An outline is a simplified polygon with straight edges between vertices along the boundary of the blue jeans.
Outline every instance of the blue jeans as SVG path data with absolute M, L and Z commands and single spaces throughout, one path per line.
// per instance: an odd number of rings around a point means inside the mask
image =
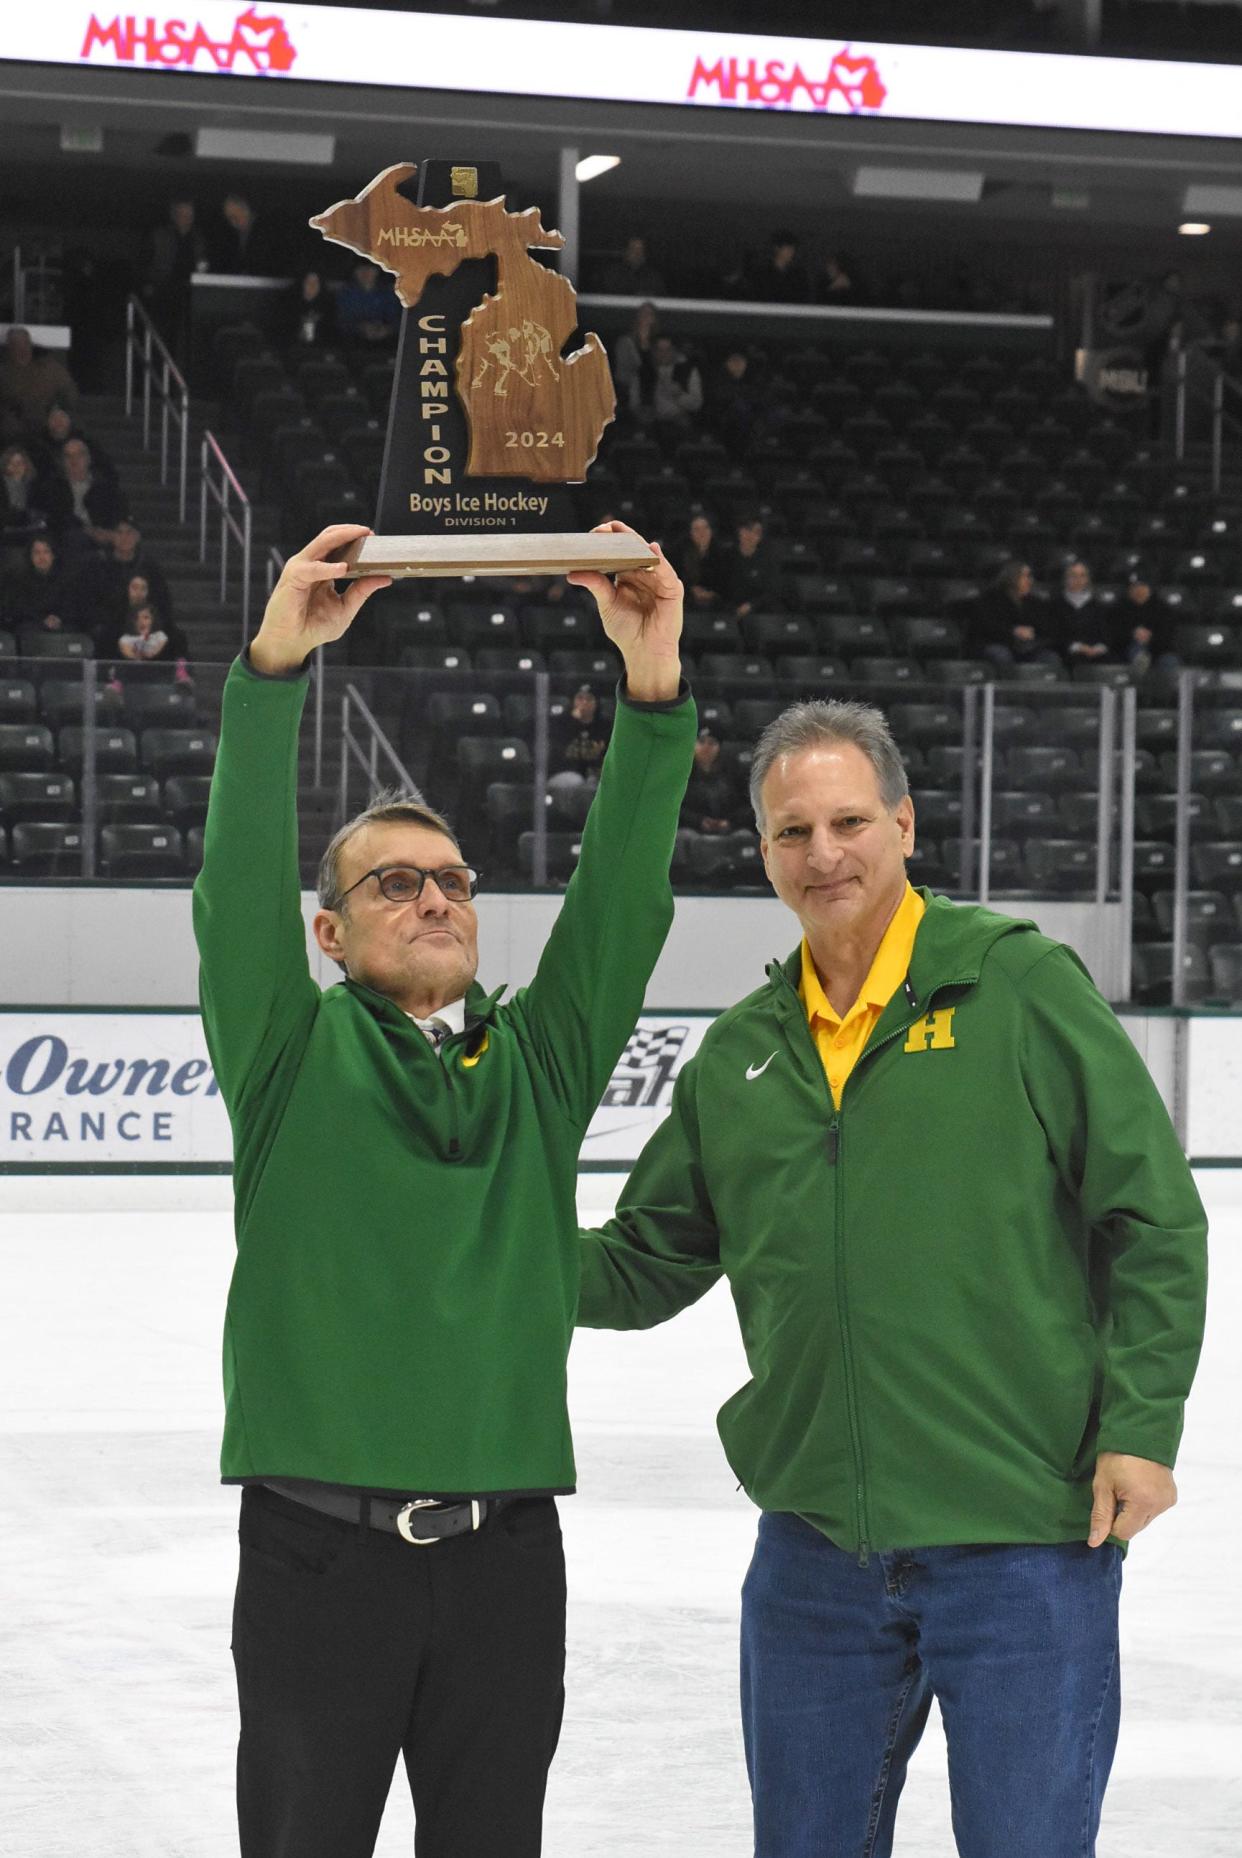
M 742 1716 L 754 1809 L 756 1858 L 888 1858 L 906 1769 L 936 1696 L 946 1732 L 954 1831 L 959 1858 L 1091 1858 L 1117 1735 L 1120 1703 L 1117 1626 L 1122 1554 L 1111 1544 L 1090 1551 L 1085 1543 L 905 1549 L 873 1554 L 866 1568 L 794 1514 L 764 1513 L 742 1597 Z

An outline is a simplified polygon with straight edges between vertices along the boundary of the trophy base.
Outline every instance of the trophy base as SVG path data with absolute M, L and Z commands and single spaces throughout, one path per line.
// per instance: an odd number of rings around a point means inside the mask
M 493 576 L 561 575 L 574 570 L 592 570 L 608 574 L 655 567 L 657 558 L 647 544 L 626 533 L 596 533 L 496 534 L 368 536 L 344 550 L 341 579 L 355 579 L 368 575 L 384 575 L 400 578 Z

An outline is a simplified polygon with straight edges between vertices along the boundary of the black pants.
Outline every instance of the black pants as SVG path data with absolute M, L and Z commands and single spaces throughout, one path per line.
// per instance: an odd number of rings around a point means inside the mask
M 241 1858 L 370 1858 L 399 1753 L 405 1762 L 415 1809 L 417 1858 L 538 1858 L 547 1772 L 558 1740 L 563 1706 L 565 1579 L 560 1527 L 553 1498 L 524 1500 L 505 1507 L 474 1533 L 418 1548 L 397 1536 L 326 1517 L 258 1485 L 243 1490 L 233 1644 L 241 1715 L 237 1784 Z

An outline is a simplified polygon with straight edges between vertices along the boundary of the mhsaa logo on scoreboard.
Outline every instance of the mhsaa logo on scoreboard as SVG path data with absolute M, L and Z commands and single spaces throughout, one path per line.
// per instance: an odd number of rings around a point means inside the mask
M 688 101 L 744 103 L 771 108 L 806 108 L 852 114 L 881 110 L 888 93 L 873 55 L 853 52 L 846 45 L 834 54 L 822 78 L 808 75 L 800 63 L 771 60 L 761 63 L 754 58 L 719 57 L 711 64 L 697 56 L 686 95 Z M 699 97 L 701 92 L 715 92 L 714 96 Z
M 204 59 L 219 72 L 281 76 L 292 69 L 297 53 L 280 14 L 260 14 L 253 5 L 238 15 L 227 38 L 215 38 L 205 25 L 173 17 L 161 22 L 152 16 L 118 15 L 106 26 L 92 13 L 79 56 L 86 61 L 110 49 L 118 63 L 142 62 L 164 68 L 203 68 Z

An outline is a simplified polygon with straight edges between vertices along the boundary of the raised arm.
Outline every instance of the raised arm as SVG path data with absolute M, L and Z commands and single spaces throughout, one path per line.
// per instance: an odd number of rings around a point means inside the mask
M 660 554 L 655 569 L 620 575 L 615 584 L 604 575 L 582 572 L 569 578 L 594 594 L 606 632 L 623 656 L 625 668 L 611 740 L 583 835 L 580 859 L 533 982 L 514 1000 L 513 1013 L 573 1121 L 586 1126 L 641 1011 L 645 990 L 672 920 L 673 902 L 668 877 L 681 805 L 692 760 L 697 714 L 681 679 L 682 587 L 672 567 Z M 627 526 L 614 522 L 601 527 L 619 532 Z
M 200 957 L 200 998 L 209 1048 L 220 1087 L 236 1127 L 250 1081 L 267 1074 L 269 1060 L 295 1035 L 299 1023 L 312 1012 L 319 991 L 309 973 L 301 915 L 296 805 L 298 728 L 306 691 L 305 662 L 314 647 L 340 637 L 370 593 L 387 583 L 375 577 L 354 582 L 343 597 L 334 593 L 329 556 L 368 530 L 340 524 L 326 530 L 286 563 L 249 651 L 231 670 L 223 696 L 220 739 L 206 825 L 203 867 L 194 887 L 194 926 Z

